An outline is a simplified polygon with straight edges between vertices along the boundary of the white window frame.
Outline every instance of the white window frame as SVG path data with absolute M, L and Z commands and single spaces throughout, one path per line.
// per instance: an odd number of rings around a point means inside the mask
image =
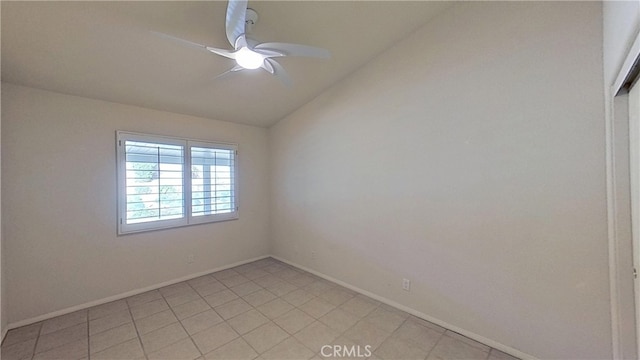
M 116 131 L 117 163 L 117 224 L 117 233 L 121 235 L 200 224 L 239 219 L 238 174 L 238 148 L 237 144 L 207 141 L 123 131 Z M 182 179 L 183 197 L 183 217 L 178 219 L 170 219 L 128 224 L 126 223 L 127 203 L 126 174 L 126 153 L 125 144 L 126 140 L 156 143 L 170 145 L 178 145 L 183 147 L 183 175 Z M 216 149 L 233 150 L 235 154 L 233 165 L 233 187 L 234 211 L 226 213 L 192 216 L 192 184 L 191 151 L 192 147 L 202 147 Z

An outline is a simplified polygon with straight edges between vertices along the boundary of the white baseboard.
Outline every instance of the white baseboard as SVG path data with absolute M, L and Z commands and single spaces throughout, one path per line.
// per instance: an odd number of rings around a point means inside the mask
M 314 270 L 274 255 L 270 255 L 273 258 L 332 282 L 374 299 L 388 305 L 406 312 L 417 317 L 433 323 L 452 331 L 460 334 L 503 352 L 524 360 L 537 360 L 535 357 L 495 341 L 448 323 L 439 319 L 432 317 L 414 309 L 405 306 L 394 301 L 375 294 Z
M 189 275 L 179 278 L 156 284 L 143 288 L 130 291 L 116 295 L 63 309 L 16 322 L 8 324 L 5 330 L 3 328 L 2 341 L 8 330 L 27 325 L 52 318 L 106 303 L 126 298 L 146 292 L 158 289 L 170 285 L 188 280 L 215 272 L 220 271 L 255 261 L 270 257 L 269 255 L 262 256 L 241 261 Z

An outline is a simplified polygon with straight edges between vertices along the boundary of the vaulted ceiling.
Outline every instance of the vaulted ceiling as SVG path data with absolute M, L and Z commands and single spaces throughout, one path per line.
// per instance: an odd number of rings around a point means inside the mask
M 449 6 L 447 2 L 346 1 L 252 1 L 248 5 L 259 13 L 259 19 L 253 30 L 252 37 L 260 41 L 292 42 L 326 48 L 332 53 L 331 59 L 285 58 L 279 60 L 293 79 L 293 85 L 287 88 L 279 80 L 262 70 L 244 71 L 216 78 L 234 65 L 234 61 L 159 35 L 161 33 L 216 47 L 229 48 L 224 29 L 226 2 L 183 1 L 45 2 L 3 2 L 1 6 L 1 69 L 2 81 L 69 94 L 220 120 L 260 126 L 270 126 L 408 35 Z

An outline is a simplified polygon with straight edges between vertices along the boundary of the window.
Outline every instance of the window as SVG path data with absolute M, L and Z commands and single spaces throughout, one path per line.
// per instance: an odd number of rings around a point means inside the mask
M 202 223 L 236 219 L 238 215 L 236 180 L 236 168 L 237 146 L 233 145 L 123 132 L 117 132 L 118 175 L 118 233 L 122 234 Z

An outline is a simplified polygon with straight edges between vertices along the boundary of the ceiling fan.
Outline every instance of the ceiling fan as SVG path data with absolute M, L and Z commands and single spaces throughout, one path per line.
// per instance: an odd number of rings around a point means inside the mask
M 330 53 L 326 49 L 303 45 L 277 42 L 270 42 L 260 43 L 246 35 L 251 32 L 253 26 L 257 21 L 258 15 L 253 9 L 247 8 L 248 0 L 229 0 L 226 12 L 226 36 L 233 49 L 230 50 L 197 44 L 192 42 L 165 34 L 160 35 L 201 47 L 211 52 L 236 61 L 235 66 L 216 77 L 219 77 L 236 72 L 260 68 L 275 76 L 286 85 L 290 85 L 291 81 L 285 70 L 275 59 L 280 57 L 293 56 L 299 56 L 319 58 L 330 58 Z

